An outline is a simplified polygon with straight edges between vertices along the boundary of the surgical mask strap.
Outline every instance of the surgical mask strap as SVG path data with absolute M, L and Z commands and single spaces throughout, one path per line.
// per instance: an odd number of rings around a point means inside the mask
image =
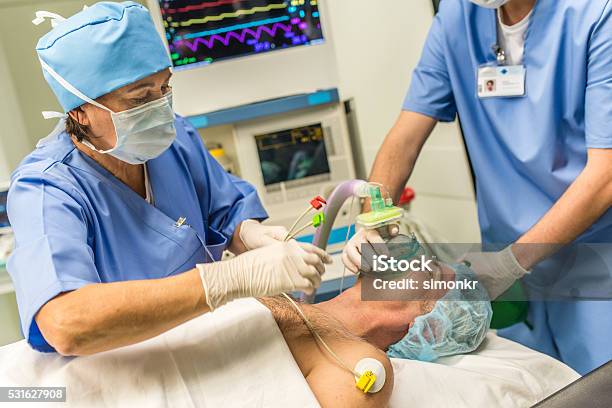
M 55 28 L 60 23 L 67 19 L 58 14 L 46 11 L 37 11 L 35 14 L 36 18 L 31 21 L 35 25 L 39 25 L 43 23 L 46 19 L 50 19 L 52 28 Z
M 63 87 L 74 95 L 82 100 L 91 104 L 112 113 L 114 112 L 112 110 L 99 103 L 85 95 L 61 76 L 47 64 L 43 60 L 39 58 L 40 63 L 44 70 L 48 73 Z
M 67 118 L 68 115 L 64 113 L 52 111 L 43 111 L 42 114 L 43 118 L 46 119 L 61 118 L 59 119 L 66 118 Z
M 48 73 L 63 87 L 74 95 L 82 100 L 107 111 L 113 113 L 113 111 L 85 95 L 61 76 L 47 64 L 43 60 L 39 58 L 42 68 Z M 47 111 L 43 111 L 42 114 L 45 119 L 56 118 L 64 118 L 68 115 L 59 112 Z M 87 140 L 83 140 L 82 143 L 92 149 L 104 153 L 111 152 L 113 149 L 103 151 L 99 150 Z

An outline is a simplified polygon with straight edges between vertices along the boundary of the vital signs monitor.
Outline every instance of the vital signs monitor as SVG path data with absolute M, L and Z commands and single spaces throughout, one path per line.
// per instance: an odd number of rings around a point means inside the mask
M 174 67 L 179 69 L 212 63 L 221 60 L 271 51 L 280 49 L 320 43 L 324 40 L 317 0 L 158 0 L 165 33 Z

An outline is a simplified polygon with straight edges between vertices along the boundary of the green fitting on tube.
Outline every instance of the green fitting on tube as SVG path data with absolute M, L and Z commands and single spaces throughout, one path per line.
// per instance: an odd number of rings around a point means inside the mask
M 377 212 L 385 209 L 386 205 L 381 192 L 380 187 L 371 187 L 370 189 L 371 207 L 372 211 Z
M 396 223 L 403 217 L 403 211 L 401 208 L 394 206 L 391 198 L 384 199 L 381 190 L 380 186 L 370 186 L 368 191 L 371 201 L 370 203 L 371 211 L 366 213 L 361 214 L 356 217 L 356 222 L 360 225 L 368 229 L 379 228 L 389 224 Z
M 322 212 L 315 214 L 312 220 L 313 224 L 314 227 L 317 228 L 323 224 L 325 223 L 325 216 L 323 212 Z

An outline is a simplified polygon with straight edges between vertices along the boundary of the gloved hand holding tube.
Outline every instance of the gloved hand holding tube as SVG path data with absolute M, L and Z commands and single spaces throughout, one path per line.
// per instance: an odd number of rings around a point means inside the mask
M 365 267 L 368 267 L 366 265 L 362 265 L 362 245 L 385 244 L 385 238 L 391 238 L 399 234 L 399 226 L 395 224 L 391 224 L 377 229 L 369 229 L 363 228 L 356 232 L 343 249 L 342 260 L 347 269 L 356 274 Z M 378 252 L 373 250 L 371 253 Z M 381 248 L 382 246 L 377 247 Z
M 226 261 L 197 265 L 205 292 L 208 306 L 213 310 L 235 299 L 246 297 L 256 297 L 271 296 L 286 292 L 300 291 L 311 295 L 320 284 L 322 275 L 325 271 L 325 264 L 331 264 L 331 257 L 323 250 L 310 244 L 300 243 L 293 240 L 286 242 L 280 242 L 249 251 Z

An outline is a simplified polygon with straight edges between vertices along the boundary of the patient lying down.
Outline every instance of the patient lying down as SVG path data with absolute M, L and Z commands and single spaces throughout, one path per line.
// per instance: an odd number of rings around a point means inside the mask
M 443 356 L 470 352 L 477 348 L 485 337 L 492 315 L 490 303 L 482 298 L 482 293 L 465 293 L 459 290 L 438 294 L 437 298 L 393 303 L 392 314 L 387 301 L 384 309 L 387 316 L 376 315 L 381 302 L 361 302 L 360 280 L 357 285 L 334 299 L 315 305 L 301 305 L 301 309 L 324 340 L 350 368 L 365 357 L 371 357 L 381 362 L 385 366 L 386 380 L 383 389 L 379 393 L 365 394 L 356 388 L 353 376 L 330 356 L 315 339 L 301 317 L 287 299 L 279 297 L 260 299 L 263 304 L 270 309 L 297 363 L 322 407 L 382 407 L 388 404 L 393 385 L 393 372 L 388 358 L 382 350 L 392 357 L 432 361 Z M 468 269 L 456 264 L 452 279 L 459 279 L 469 275 Z
M 393 371 L 389 360 L 385 353 L 362 339 L 352 334 L 336 319 L 312 305 L 301 305 L 302 310 L 318 333 L 335 353 L 350 367 L 355 367 L 358 361 L 367 357 L 374 358 L 382 363 L 386 372 L 385 386 L 377 393 L 364 393 L 356 388 L 354 377 L 337 363 L 317 342 L 301 317 L 286 298 L 279 297 L 259 299 L 272 313 L 292 354 L 315 396 L 322 407 L 383 407 L 387 405 L 393 388 Z

